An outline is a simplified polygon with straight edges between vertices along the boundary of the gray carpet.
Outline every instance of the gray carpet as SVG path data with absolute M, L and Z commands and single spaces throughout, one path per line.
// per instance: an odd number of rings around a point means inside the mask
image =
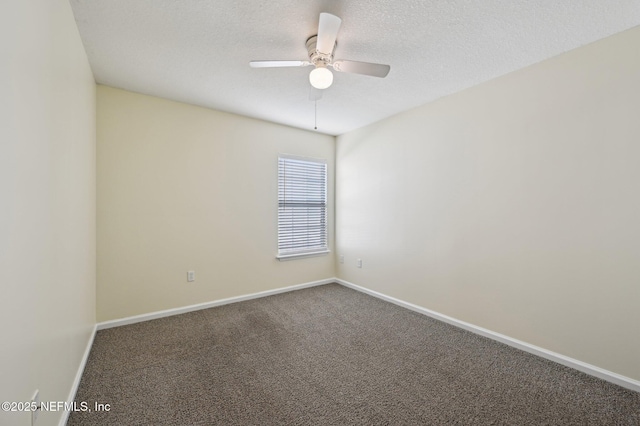
M 102 331 L 98 332 L 75 400 L 79 402 L 111 404 L 108 412 L 73 412 L 67 425 L 407 425 L 416 424 L 509 425 L 640 425 L 640 393 L 633 392 L 546 360 L 440 322 L 336 284 L 331 284 Z

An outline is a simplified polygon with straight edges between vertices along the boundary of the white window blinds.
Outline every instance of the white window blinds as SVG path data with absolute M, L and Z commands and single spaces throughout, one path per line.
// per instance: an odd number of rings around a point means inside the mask
M 327 161 L 280 155 L 278 165 L 278 258 L 283 258 L 315 253 L 327 252 Z

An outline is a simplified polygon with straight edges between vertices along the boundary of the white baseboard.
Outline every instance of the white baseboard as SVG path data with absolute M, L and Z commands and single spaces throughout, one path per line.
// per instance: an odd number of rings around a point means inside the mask
M 425 315 L 452 325 L 497 341 L 577 370 L 634 391 L 640 392 L 640 381 L 635 380 L 630 378 L 572 358 L 545 349 L 510 337 L 439 313 L 377 292 L 335 277 L 334 281 L 345 286 Z
M 72 403 L 75 399 L 76 394 L 88 359 L 97 330 L 97 326 L 94 325 L 88 340 L 84 353 L 77 371 L 69 394 L 67 398 L 67 403 Z M 70 410 L 62 410 L 62 415 L 59 422 L 59 426 L 65 426 L 68 420 L 70 414 Z
M 640 381 L 636 380 L 528 343 L 454 318 L 408 302 L 403 301 L 338 278 L 330 278 L 321 280 L 230 298 L 140 315 L 97 323 L 96 329 L 101 330 L 194 311 L 268 296 L 300 289 L 332 283 L 334 282 L 433 318 L 474 333 L 500 342 L 524 351 L 558 363 L 634 391 L 640 392 Z M 93 339 L 92 337 L 75 380 L 70 401 L 74 398 Z
M 161 318 L 214 307 L 268 296 L 310 287 L 337 282 L 335 278 L 327 279 L 300 284 L 251 294 L 234 297 L 177 308 L 154 312 L 113 320 L 97 323 L 97 330 L 101 330 Z

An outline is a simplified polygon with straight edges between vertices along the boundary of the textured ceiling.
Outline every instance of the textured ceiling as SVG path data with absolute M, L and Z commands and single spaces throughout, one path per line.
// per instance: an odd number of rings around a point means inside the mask
M 314 129 L 314 102 L 309 100 L 308 68 L 251 69 L 248 64 L 250 60 L 306 60 L 305 40 L 317 32 L 319 12 L 328 12 L 343 18 L 334 58 L 390 64 L 391 70 L 386 79 L 334 72 L 334 83 L 317 103 L 318 132 L 338 135 L 624 30 L 640 25 L 640 2 L 636 0 L 534 0 L 450 1 L 418 0 L 399 1 L 201 0 L 70 0 L 96 81 L 101 84 L 307 129 Z

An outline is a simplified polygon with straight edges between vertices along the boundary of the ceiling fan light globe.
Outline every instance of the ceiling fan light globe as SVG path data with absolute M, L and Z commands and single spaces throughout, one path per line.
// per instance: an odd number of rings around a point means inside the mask
M 331 86 L 333 79 L 333 75 L 331 71 L 325 67 L 317 67 L 310 72 L 309 77 L 310 84 L 317 89 L 325 89 Z

